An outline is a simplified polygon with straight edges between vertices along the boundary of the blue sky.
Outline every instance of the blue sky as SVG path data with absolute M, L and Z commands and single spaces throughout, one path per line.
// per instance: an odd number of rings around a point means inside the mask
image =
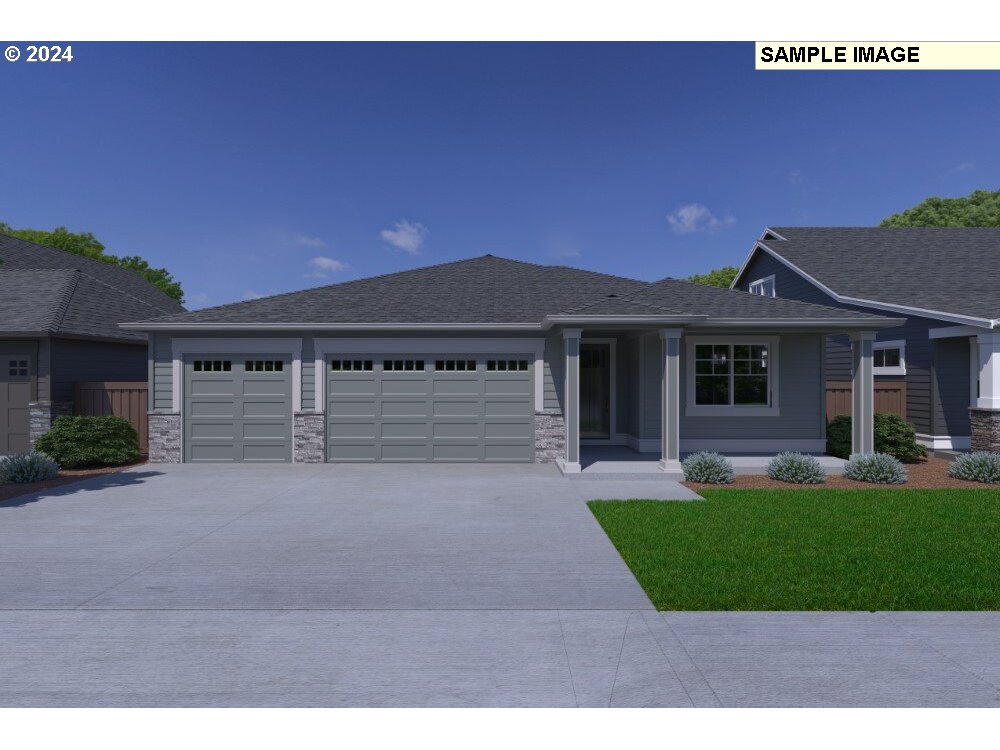
M 77 44 L 72 64 L 0 63 L 0 100 L 5 103 L 0 142 L 0 220 L 18 226 L 91 230 L 116 254 L 140 254 L 180 278 L 192 308 L 489 253 L 543 263 L 557 262 L 645 279 L 687 275 L 724 264 L 738 264 L 765 224 L 869 225 L 930 195 L 957 195 L 998 186 L 1000 97 L 997 73 L 755 72 L 752 44 L 589 45 Z

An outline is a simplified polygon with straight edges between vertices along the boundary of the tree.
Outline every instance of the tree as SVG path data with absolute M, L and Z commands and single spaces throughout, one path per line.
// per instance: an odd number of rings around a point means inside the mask
M 181 304 L 185 298 L 180 284 L 165 268 L 152 268 L 146 260 L 138 256 L 128 256 L 120 257 L 105 253 L 105 246 L 90 232 L 77 233 L 71 232 L 65 227 L 58 227 L 51 231 L 31 229 L 15 229 L 4 222 L 0 222 L 0 234 L 7 234 L 36 244 L 45 245 L 121 267 L 134 272 Z
M 724 266 L 724 267 L 712 270 L 706 273 L 693 275 L 688 277 L 687 281 L 704 285 L 725 288 L 729 288 L 738 273 L 739 269 L 734 266 Z
M 1000 227 L 1000 191 L 976 190 L 966 197 L 948 198 L 930 197 L 912 208 L 892 215 L 882 221 L 880 227 Z

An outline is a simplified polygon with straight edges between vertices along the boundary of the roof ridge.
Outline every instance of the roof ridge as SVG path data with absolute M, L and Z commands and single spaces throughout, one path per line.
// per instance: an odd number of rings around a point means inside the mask
M 68 311 L 70 302 L 75 291 L 78 285 L 80 270 L 65 270 L 69 277 L 54 308 L 54 314 L 52 315 L 47 328 L 50 332 L 57 332 L 60 328 Z
M 160 312 L 164 312 L 159 308 L 153 304 L 134 295 L 127 291 L 114 286 L 80 269 L 76 269 L 75 272 L 87 277 L 97 283 L 112 290 L 121 295 L 129 298 L 142 305 Z M 176 313 L 164 313 L 167 314 L 178 314 Z

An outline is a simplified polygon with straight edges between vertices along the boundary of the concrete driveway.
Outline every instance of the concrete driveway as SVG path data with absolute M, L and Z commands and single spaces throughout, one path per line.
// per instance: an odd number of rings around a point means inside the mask
M 65 706 L 404 706 L 981 705 L 998 705 L 1000 620 L 996 613 L 656 613 L 583 503 L 589 495 L 663 494 L 665 486 L 569 481 L 549 466 L 148 466 L 0 503 L 0 705 Z

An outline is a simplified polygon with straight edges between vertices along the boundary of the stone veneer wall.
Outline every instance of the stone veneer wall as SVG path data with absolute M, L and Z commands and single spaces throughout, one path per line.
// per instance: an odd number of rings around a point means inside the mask
M 566 439 L 565 426 L 565 421 L 562 414 L 555 410 L 548 410 L 535 413 L 535 461 L 541 463 L 548 463 L 565 456 L 565 443 Z
M 29 439 L 31 446 L 43 434 L 49 430 L 54 420 L 59 416 L 72 415 L 74 404 L 70 402 L 37 401 L 29 403 Z
M 299 412 L 294 414 L 293 436 L 293 463 L 321 463 L 325 461 L 325 415 L 321 413 L 307 412 Z
M 1000 410 L 995 410 L 976 408 L 970 408 L 971 438 L 971 447 L 973 451 L 985 451 L 1000 452 Z
M 148 418 L 148 424 L 149 462 L 154 463 L 181 463 L 180 443 L 181 439 L 181 417 L 179 413 L 149 413 Z

